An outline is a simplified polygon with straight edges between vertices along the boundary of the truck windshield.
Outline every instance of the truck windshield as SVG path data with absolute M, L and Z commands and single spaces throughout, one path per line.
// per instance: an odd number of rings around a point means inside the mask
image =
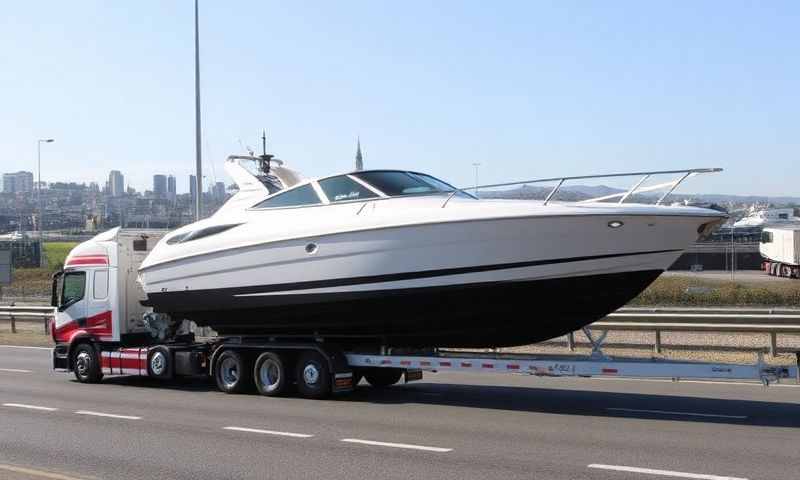
M 63 282 L 60 306 L 62 308 L 67 307 L 83 299 L 85 292 L 86 275 L 85 272 L 69 272 L 64 275 Z

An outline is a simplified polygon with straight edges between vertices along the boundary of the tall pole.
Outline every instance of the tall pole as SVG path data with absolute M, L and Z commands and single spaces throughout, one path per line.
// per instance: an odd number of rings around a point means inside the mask
M 41 197 L 41 147 L 42 141 L 41 139 L 37 141 L 37 173 L 38 178 L 37 185 L 37 201 L 39 213 L 39 217 L 37 223 L 37 230 L 39 231 L 40 249 L 40 253 L 41 251 L 41 241 L 43 233 L 43 224 L 42 226 L 43 213 Z M 41 258 L 41 252 L 39 257 Z
M 195 220 L 199 221 L 201 217 L 202 179 L 202 162 L 201 139 L 201 119 L 200 96 L 199 30 L 199 8 L 198 4 L 199 0 L 195 0 L 194 5 L 195 48 L 195 115 L 196 119 L 195 130 L 196 169 L 195 188 L 196 193 L 195 206 Z

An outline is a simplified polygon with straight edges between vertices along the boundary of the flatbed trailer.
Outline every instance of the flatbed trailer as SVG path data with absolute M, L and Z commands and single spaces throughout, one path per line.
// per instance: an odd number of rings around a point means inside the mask
M 425 352 L 394 351 L 388 348 L 375 348 L 374 352 L 354 351 L 323 342 L 270 338 L 226 337 L 200 342 L 191 341 L 135 347 L 122 347 L 98 342 L 90 346 L 96 353 L 97 365 L 81 364 L 77 356 L 70 362 L 68 353 L 58 347 L 53 352 L 53 364 L 56 369 L 74 371 L 79 381 L 89 383 L 98 382 L 107 375 L 138 375 L 167 381 L 177 377 L 212 377 L 220 390 L 227 393 L 242 393 L 255 390 L 265 396 L 287 395 L 294 386 L 301 397 L 320 398 L 352 391 L 363 377 L 373 387 L 386 387 L 402 381 L 408 382 L 423 379 L 423 372 L 467 372 L 558 377 L 594 377 L 726 380 L 742 380 L 761 381 L 764 385 L 790 379 L 800 382 L 798 366 L 771 366 L 760 361 L 754 364 L 735 364 L 610 357 L 602 353 L 602 341 L 593 340 L 595 347 L 591 355 L 535 355 L 504 353 L 437 350 Z

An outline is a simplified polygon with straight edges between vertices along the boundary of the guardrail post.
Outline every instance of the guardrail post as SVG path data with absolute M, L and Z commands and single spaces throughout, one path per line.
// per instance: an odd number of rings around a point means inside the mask
M 15 317 L 12 313 L 10 316 L 11 322 L 11 333 L 17 333 L 16 328 Z
M 661 353 L 661 331 L 657 329 L 655 331 L 654 351 L 657 355 Z
M 46 336 L 48 333 L 48 322 L 50 321 L 51 317 L 45 316 L 43 322 L 43 332 Z
M 575 350 L 575 343 L 574 332 L 571 332 L 567 334 L 567 346 L 570 352 L 576 351 Z
M 778 355 L 777 348 L 777 333 L 775 332 L 771 332 L 770 335 L 770 356 L 774 358 Z

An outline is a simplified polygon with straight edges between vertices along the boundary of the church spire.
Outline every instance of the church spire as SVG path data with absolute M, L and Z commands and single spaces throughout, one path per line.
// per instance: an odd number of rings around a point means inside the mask
M 355 158 L 356 162 L 356 166 L 355 167 L 356 171 L 362 171 L 363 169 L 363 158 L 361 150 L 360 141 L 360 137 L 358 137 L 357 142 L 357 150 Z

